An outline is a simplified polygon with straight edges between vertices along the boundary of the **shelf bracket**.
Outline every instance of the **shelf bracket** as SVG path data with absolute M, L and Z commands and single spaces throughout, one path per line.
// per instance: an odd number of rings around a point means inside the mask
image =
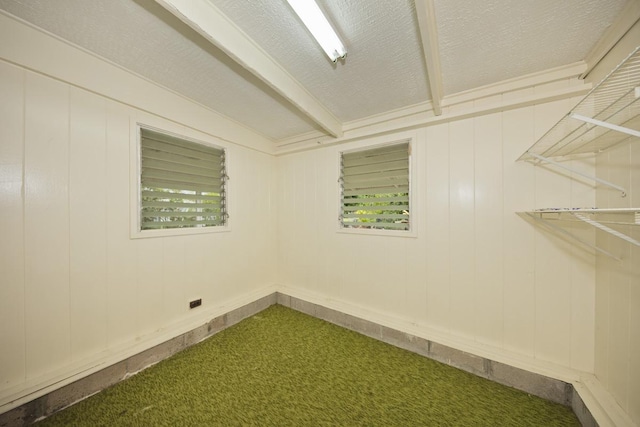
M 539 222 L 555 231 L 565 235 L 575 240 L 583 245 L 595 250 L 598 252 L 618 261 L 622 260 L 618 257 L 611 253 L 579 238 L 578 237 L 562 228 L 552 224 L 545 220 L 529 212 L 526 212 L 526 215 L 538 222 Z
M 630 135 L 636 137 L 640 137 L 640 131 L 602 121 L 585 116 L 575 113 L 571 113 L 569 116 L 574 119 L 578 120 L 598 126 Z
M 627 193 L 625 188 L 612 183 L 608 181 L 602 179 L 573 169 L 563 164 L 546 157 L 533 153 L 529 152 L 528 155 L 533 157 L 541 161 L 549 163 L 563 169 L 591 180 L 593 180 L 604 185 L 617 190 L 621 192 L 621 197 L 626 197 Z
M 597 228 L 621 239 L 640 247 L 640 241 L 637 240 L 625 234 L 611 228 L 595 220 L 589 218 L 585 215 L 580 213 L 572 213 L 572 215 L 580 220 L 585 222 Z

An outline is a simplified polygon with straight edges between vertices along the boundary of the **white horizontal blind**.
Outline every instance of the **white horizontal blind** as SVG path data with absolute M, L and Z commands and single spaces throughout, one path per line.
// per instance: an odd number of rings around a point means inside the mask
M 225 150 L 201 144 L 147 129 L 141 128 L 141 193 L 140 230 L 220 226 L 226 224 L 227 216 L 225 206 L 225 182 L 227 178 L 225 168 Z
M 341 223 L 343 227 L 354 228 L 400 230 L 409 230 L 410 226 L 409 168 L 410 146 L 409 141 L 401 143 L 372 149 L 343 153 L 341 159 L 341 176 L 340 180 L 342 189 L 341 212 Z

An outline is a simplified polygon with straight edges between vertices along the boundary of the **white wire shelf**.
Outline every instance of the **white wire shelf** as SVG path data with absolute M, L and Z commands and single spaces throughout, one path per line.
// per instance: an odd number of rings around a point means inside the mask
M 536 164 L 546 163 L 566 170 L 617 190 L 626 196 L 625 188 L 598 177 L 589 175 L 579 170 L 574 170 L 562 159 L 581 154 L 601 152 L 631 139 L 640 141 L 640 45 L 598 84 L 564 117 L 523 154 L 518 160 L 532 161 Z M 589 225 L 636 246 L 640 247 L 640 242 L 637 238 L 640 221 L 640 208 L 616 208 L 610 209 L 588 208 L 549 208 L 518 213 L 537 222 L 558 233 L 569 237 L 580 243 L 614 259 L 621 260 L 616 255 L 570 232 L 571 228 L 559 226 L 558 222 L 577 222 Z
M 524 212 L 519 212 L 520 215 L 525 215 L 534 220 L 543 223 L 549 228 L 573 239 L 586 246 L 617 260 L 621 260 L 617 256 L 599 247 L 576 236 L 566 229 L 553 223 L 557 221 L 568 222 L 579 222 L 589 224 L 595 228 L 607 233 L 634 245 L 640 247 L 640 241 L 629 234 L 628 226 L 636 226 L 640 227 L 640 208 L 612 208 L 608 209 L 590 208 L 548 208 Z
M 587 153 L 598 153 L 633 138 L 638 139 L 640 135 L 640 45 L 621 63 L 599 83 L 563 118 L 522 155 L 518 160 L 545 160 L 540 158 L 555 158 Z

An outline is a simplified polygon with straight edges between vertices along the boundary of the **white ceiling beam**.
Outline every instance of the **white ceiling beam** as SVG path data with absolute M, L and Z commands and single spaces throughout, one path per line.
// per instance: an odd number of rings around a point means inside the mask
M 293 104 L 333 137 L 339 137 L 343 135 L 342 124 L 330 111 L 313 96 L 277 62 L 239 28 L 226 16 L 207 0 L 155 0 L 162 6 L 228 55 L 240 65 L 249 71 Z
M 442 110 L 443 88 L 438 39 L 437 26 L 435 15 L 435 10 L 433 0 L 415 0 L 415 4 L 420 32 L 424 56 L 426 64 L 428 81 L 432 98 L 433 112 L 437 115 L 442 115 Z
M 587 68 L 579 78 L 584 79 L 603 58 L 622 38 L 633 26 L 640 18 L 640 0 L 629 0 L 614 22 L 609 26 L 604 34 L 583 60 L 587 63 Z

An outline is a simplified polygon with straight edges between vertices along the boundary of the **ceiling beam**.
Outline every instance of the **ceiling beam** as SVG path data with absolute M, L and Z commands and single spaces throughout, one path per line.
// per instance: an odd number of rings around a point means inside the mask
M 224 52 L 240 65 L 249 71 L 293 104 L 333 137 L 339 137 L 343 135 L 342 124 L 330 111 L 313 96 L 277 62 L 270 56 L 252 39 L 241 30 L 225 15 L 207 0 L 155 0 L 162 6 Z
M 435 15 L 435 10 L 433 0 L 415 0 L 415 4 L 420 32 L 423 50 L 427 71 L 427 78 L 432 98 L 432 104 L 435 115 L 442 115 L 442 108 L 443 90 L 439 48 L 438 41 L 437 25 Z

